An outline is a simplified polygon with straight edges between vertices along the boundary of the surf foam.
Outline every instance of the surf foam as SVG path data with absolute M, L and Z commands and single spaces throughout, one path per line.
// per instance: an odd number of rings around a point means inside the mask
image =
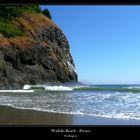
M 72 91 L 73 89 L 73 88 L 65 86 L 53 86 L 39 85 L 24 85 L 23 89 L 26 90 L 28 90 L 34 88 L 32 89 L 36 88 L 40 89 L 38 88 L 42 89 L 43 88 L 47 91 Z
M 0 90 L 0 92 L 25 92 L 23 93 L 28 92 L 34 92 L 34 90 Z

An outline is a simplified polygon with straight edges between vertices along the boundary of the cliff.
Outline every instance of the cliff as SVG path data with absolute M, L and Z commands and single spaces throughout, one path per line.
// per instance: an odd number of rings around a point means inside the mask
M 4 34 L 0 33 L 0 89 L 13 89 L 22 88 L 26 84 L 34 85 L 37 84 L 58 83 L 73 82 L 77 82 L 77 75 L 74 69 L 75 67 L 69 48 L 69 44 L 65 36 L 59 27 L 53 23 L 53 21 L 48 18 L 44 15 L 40 13 L 25 13 L 21 15 L 23 16 L 12 18 L 11 22 L 25 34 L 20 36 L 10 37 L 6 37 Z

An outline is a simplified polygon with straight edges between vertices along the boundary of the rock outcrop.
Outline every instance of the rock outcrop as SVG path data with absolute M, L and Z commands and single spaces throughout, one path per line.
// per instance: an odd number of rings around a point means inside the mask
M 13 19 L 12 22 L 19 28 L 23 31 L 24 35 L 19 37 L 20 36 L 8 38 L 4 36 L 4 35 L 0 33 L 0 89 L 13 89 L 22 88 L 24 84 L 29 84 L 33 85 L 37 84 L 58 83 L 73 82 L 77 82 L 77 75 L 74 69 L 75 68 L 74 64 L 69 48 L 69 44 L 65 36 L 59 27 L 54 24 L 51 20 L 44 15 L 39 13 L 33 14 L 26 13 L 19 17 Z

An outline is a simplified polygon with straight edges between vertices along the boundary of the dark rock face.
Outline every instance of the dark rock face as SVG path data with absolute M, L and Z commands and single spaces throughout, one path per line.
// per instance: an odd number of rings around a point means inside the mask
M 73 82 L 77 82 L 77 75 L 74 69 L 75 67 L 72 57 L 69 51 L 69 44 L 65 36 L 59 28 L 51 21 L 47 17 L 37 14 L 36 18 L 29 16 L 31 15 L 26 15 L 21 18 L 15 22 L 25 33 L 25 36 L 23 37 L 7 38 L 0 34 L 0 89 L 13 89 L 22 88 L 26 84 L 30 84 L 34 85 L 37 84 L 58 83 Z M 36 21 L 38 15 L 39 17 L 40 21 Z M 36 24 L 39 22 L 41 25 Z

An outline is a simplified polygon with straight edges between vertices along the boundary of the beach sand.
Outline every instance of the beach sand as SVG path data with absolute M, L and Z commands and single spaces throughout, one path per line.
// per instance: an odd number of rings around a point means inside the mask
M 33 110 L 17 109 L 12 107 L 6 106 L 0 106 L 0 125 L 140 125 L 140 120 L 129 120 L 117 119 L 113 119 L 101 117 L 94 117 L 90 116 L 74 115 L 65 114 L 51 113 L 45 112 Z

